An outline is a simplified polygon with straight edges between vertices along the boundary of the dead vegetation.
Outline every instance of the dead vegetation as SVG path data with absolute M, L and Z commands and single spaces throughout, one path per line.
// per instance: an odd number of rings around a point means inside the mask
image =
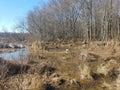
M 102 42 L 92 42 L 92 44 L 82 44 L 82 42 L 79 46 L 78 43 L 73 45 L 65 44 L 59 44 L 59 48 L 57 48 L 51 44 L 47 45 L 48 44 L 43 44 L 47 46 L 47 50 L 41 48 L 41 43 L 38 43 L 38 42 L 31 46 L 32 49 L 30 49 L 31 51 L 30 60 L 26 63 L 28 64 L 23 64 L 12 62 L 5 61 L 1 59 L 0 62 L 0 66 L 1 72 L 0 76 L 1 76 L 0 88 L 8 90 L 9 87 L 9 90 L 24 90 L 28 89 L 35 90 L 97 90 L 119 90 L 119 72 L 120 74 L 119 65 L 119 58 L 120 60 L 119 53 L 120 53 L 118 49 L 119 45 L 114 47 L 115 52 L 112 52 L 111 48 L 109 48 L 109 46 L 99 44 Z M 68 53 L 66 53 L 66 49 L 68 49 Z M 91 48 L 94 47 L 94 49 Z M 103 54 L 106 53 L 105 55 Z M 4 78 L 2 77 L 5 76 Z
M 27 70 L 31 67 L 29 65 L 25 64 L 21 64 L 14 62 L 6 61 L 2 59 L 0 59 L 0 77 L 3 78 L 10 76 L 16 75 L 19 74 L 27 73 Z

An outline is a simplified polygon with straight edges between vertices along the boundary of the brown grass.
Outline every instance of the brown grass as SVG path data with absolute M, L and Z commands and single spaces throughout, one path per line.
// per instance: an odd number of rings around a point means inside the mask
M 120 52 L 118 49 L 119 46 L 117 45 L 113 48 L 109 42 L 109 46 L 108 44 L 104 44 L 100 42 L 94 42 L 86 44 L 85 44 L 81 42 L 77 42 L 71 45 L 71 43 L 65 43 L 59 44 L 59 48 L 56 48 L 56 44 L 49 44 L 51 43 L 46 44 L 47 46 L 47 50 L 43 49 L 41 49 L 41 43 L 39 42 L 35 42 L 31 47 L 30 51 L 31 51 L 30 59 L 27 64 L 24 64 L 23 67 L 25 67 L 29 66 L 29 68 L 25 70 L 25 73 L 21 74 L 16 71 L 20 71 L 21 65 L 22 64 L 14 64 L 10 62 L 8 66 L 12 67 L 7 70 L 11 72 L 15 72 L 17 73 L 13 73 L 11 77 L 9 77 L 7 81 L 8 81 L 7 86 L 11 86 L 12 90 L 19 90 L 15 88 L 19 88 L 23 90 L 27 89 L 36 90 L 109 90 L 111 89 L 111 85 L 117 84 L 119 81 L 119 72 L 118 67 L 120 62 L 119 59 Z M 68 51 L 70 52 L 66 53 L 66 49 L 70 50 Z M 22 88 L 21 84 L 22 85 L 24 86 Z
M 14 62 L 13 60 L 13 62 L 2 60 L 4 59 L 0 59 L 0 75 L 2 78 L 5 77 L 12 76 L 18 74 L 26 73 L 27 71 L 30 67 L 30 66 L 26 64 L 22 64 Z

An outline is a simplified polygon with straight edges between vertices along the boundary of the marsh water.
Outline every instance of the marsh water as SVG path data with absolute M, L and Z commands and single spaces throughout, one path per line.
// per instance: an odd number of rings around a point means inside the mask
M 7 53 L 4 53 L 0 54 L 0 58 L 2 58 L 6 60 L 27 60 L 28 58 L 29 53 L 29 49 L 27 48 L 21 48 L 23 49 L 19 49 L 15 51 Z

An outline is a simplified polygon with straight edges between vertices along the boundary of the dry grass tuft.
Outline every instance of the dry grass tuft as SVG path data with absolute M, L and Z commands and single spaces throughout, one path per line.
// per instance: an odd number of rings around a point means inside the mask
M 34 42 L 33 42 L 30 48 L 30 52 L 34 53 L 38 53 L 40 49 L 41 50 L 42 49 L 41 42 L 40 41 L 36 41 Z
M 102 74 L 105 76 L 111 71 L 115 68 L 117 68 L 118 64 L 116 60 L 111 60 L 109 61 L 104 63 L 99 66 L 98 65 L 97 72 L 97 73 Z
M 92 80 L 92 78 L 90 74 L 91 73 L 90 68 L 87 63 L 83 62 L 85 63 L 81 63 L 79 67 L 80 73 L 80 78 L 83 80 Z
M 43 87 L 44 83 L 41 78 L 38 74 L 33 75 L 29 74 L 25 74 L 27 75 L 18 75 L 14 77 L 12 77 L 8 80 L 7 85 L 10 86 L 11 90 L 42 90 L 42 85 Z
M 3 78 L 10 76 L 12 76 L 18 74 L 27 73 L 27 72 L 30 67 L 29 65 L 25 64 L 18 64 L 20 63 L 6 61 L 1 59 L 0 62 L 0 77 Z

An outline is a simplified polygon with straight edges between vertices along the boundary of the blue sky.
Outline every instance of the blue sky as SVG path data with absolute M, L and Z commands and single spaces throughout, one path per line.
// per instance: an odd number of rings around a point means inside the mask
M 24 18 L 30 10 L 31 10 L 36 6 L 38 5 L 42 7 L 44 4 L 45 3 L 46 3 L 50 0 L 0 0 L 0 32 L 3 32 L 2 28 L 3 30 L 3 28 L 8 30 L 9 32 L 14 31 L 13 28 L 16 23 L 17 22 L 22 18 Z

